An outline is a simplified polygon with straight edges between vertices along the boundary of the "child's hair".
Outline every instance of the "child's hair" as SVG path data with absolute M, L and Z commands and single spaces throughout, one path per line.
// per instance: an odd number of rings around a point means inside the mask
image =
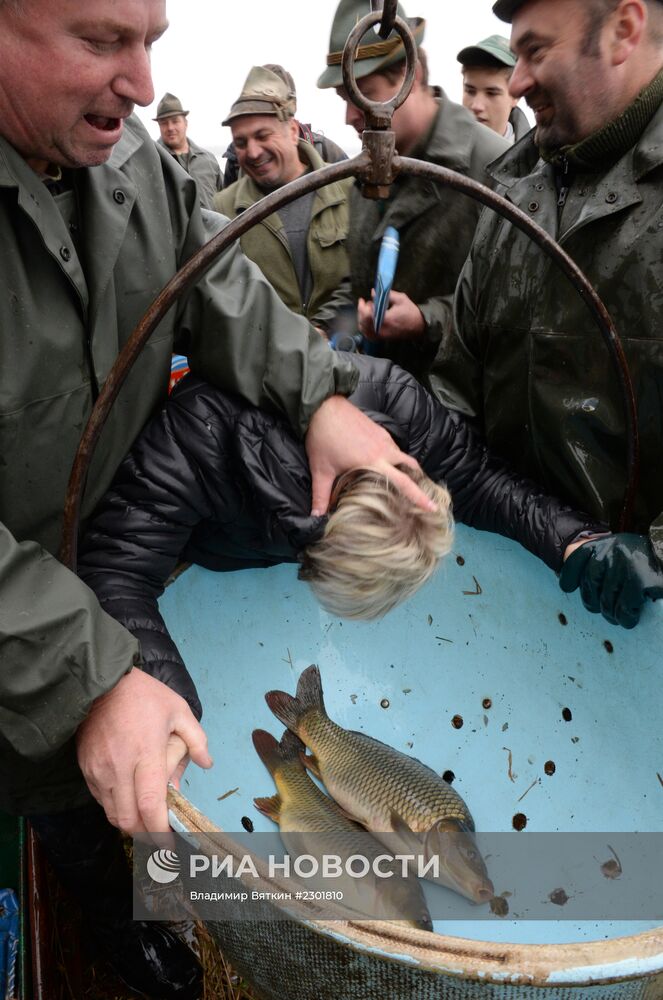
M 398 490 L 383 474 L 369 468 L 351 470 L 339 478 L 334 489 L 331 512 L 322 538 L 304 549 L 299 577 L 310 584 L 318 600 L 328 612 L 347 618 L 377 619 L 409 597 L 430 578 L 442 557 L 449 552 L 453 538 L 453 521 L 450 496 L 446 488 L 433 482 L 423 472 L 400 466 L 436 505 L 435 512 L 423 511 Z

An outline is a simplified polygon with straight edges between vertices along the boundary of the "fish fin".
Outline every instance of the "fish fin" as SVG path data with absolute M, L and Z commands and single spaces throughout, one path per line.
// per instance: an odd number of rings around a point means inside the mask
M 253 744 L 260 758 L 273 776 L 280 765 L 299 762 L 301 752 L 305 750 L 305 745 L 296 735 L 289 730 L 285 731 L 279 743 L 268 731 L 257 729 L 252 732 Z
M 410 850 L 417 851 L 421 850 L 421 840 L 418 833 L 416 833 L 405 819 L 393 808 L 389 815 L 389 820 L 393 831 Z
M 281 798 L 278 793 L 270 797 L 254 798 L 254 804 L 258 810 L 278 825 L 279 821 L 281 808 Z
M 305 710 L 316 709 L 326 716 L 320 672 L 316 664 L 311 664 L 300 676 L 297 686 L 296 698 Z
M 412 828 L 394 808 L 389 814 L 389 822 L 394 833 L 399 833 L 403 837 L 412 837 L 416 835 Z
M 475 833 L 474 821 L 468 816 L 466 820 L 452 817 L 438 820 L 428 832 L 430 833 L 435 830 L 442 832 L 450 832 Z
M 252 732 L 252 739 L 254 747 L 258 755 L 267 768 L 269 772 L 273 775 L 276 769 L 282 761 L 282 755 L 278 742 L 273 735 L 264 730 L 257 729 Z
M 277 690 L 273 690 L 265 693 L 265 699 L 268 706 L 274 714 L 287 728 L 296 733 L 298 729 L 299 721 L 303 713 L 300 705 L 297 699 L 285 692 Z
M 314 709 L 326 716 L 323 698 L 320 674 L 317 666 L 312 664 L 300 676 L 297 687 L 297 693 L 294 697 L 282 691 L 276 690 L 267 692 L 265 697 L 268 707 L 287 728 L 298 735 L 303 716 Z
M 316 755 L 308 754 L 303 750 L 300 753 L 300 758 L 305 768 L 311 772 L 315 777 L 322 781 L 322 779 Z
M 305 751 L 305 745 L 297 735 L 288 729 L 286 729 L 281 738 L 279 746 L 282 760 L 289 763 L 295 761 L 299 762 L 301 753 Z
M 435 849 L 433 841 L 434 836 L 442 829 L 449 830 L 454 828 L 446 827 L 442 827 L 440 824 L 436 823 L 424 835 L 423 847 L 424 863 L 428 864 L 434 856 L 439 856 L 439 851 Z

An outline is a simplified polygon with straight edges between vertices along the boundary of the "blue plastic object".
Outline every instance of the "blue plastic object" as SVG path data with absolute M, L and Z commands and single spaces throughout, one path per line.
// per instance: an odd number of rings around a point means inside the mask
M 380 247 L 375 282 L 374 317 L 374 324 L 375 334 L 379 334 L 389 302 L 389 298 L 396 270 L 400 248 L 398 231 L 392 226 L 387 226 Z
M 253 806 L 253 796 L 273 794 L 271 779 L 252 748 L 251 730 L 264 727 L 278 737 L 283 729 L 265 705 L 264 692 L 275 688 L 294 692 L 299 675 L 312 661 L 320 666 L 329 714 L 344 727 L 360 730 L 424 761 L 441 774 L 449 770 L 482 831 L 510 831 L 516 813 L 526 817 L 526 831 L 605 831 L 608 845 L 611 832 L 663 830 L 663 693 L 660 652 L 663 641 L 663 601 L 645 606 L 639 627 L 627 632 L 586 611 L 577 594 L 563 594 L 553 573 L 510 540 L 458 526 L 454 550 L 433 580 L 408 602 L 375 624 L 342 622 L 320 610 L 293 565 L 216 575 L 195 567 L 183 574 L 161 599 L 161 609 L 198 686 L 204 708 L 203 722 L 216 764 L 209 772 L 189 766 L 181 790 L 219 828 L 242 830 L 242 817 L 249 816 L 259 831 L 274 828 Z M 551 906 L 551 919 L 520 923 L 509 919 L 474 921 L 469 903 L 468 919 L 436 924 L 424 958 L 399 943 L 368 941 L 346 932 L 348 954 L 371 970 L 384 959 L 406 977 L 421 969 L 422 988 L 406 995 L 421 1000 L 432 976 L 438 996 L 451 995 L 470 999 L 479 996 L 478 980 L 485 977 L 485 996 L 497 1000 L 564 1000 L 568 997 L 629 1000 L 662 996 L 646 984 L 652 975 L 663 985 L 663 929 L 660 921 L 556 920 L 558 907 Z M 329 968 L 311 994 L 320 997 Z M 513 888 L 495 876 L 497 893 Z M 324 941 L 343 937 L 339 929 Z
M 16 972 L 19 936 L 19 911 L 17 897 L 13 890 L 9 889 L 0 890 L 0 999 L 5 1000 L 13 1000 L 16 996 Z

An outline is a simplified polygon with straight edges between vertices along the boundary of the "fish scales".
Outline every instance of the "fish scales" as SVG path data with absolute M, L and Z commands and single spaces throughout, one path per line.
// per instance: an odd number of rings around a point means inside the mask
M 278 790 L 278 797 L 254 799 L 256 807 L 278 823 L 285 846 L 292 855 L 311 854 L 333 854 L 345 859 L 358 855 L 373 863 L 378 856 L 384 858 L 384 848 L 360 826 L 345 816 L 337 804 L 320 790 L 307 774 L 300 757 L 303 745 L 293 733 L 286 731 L 280 744 L 267 732 L 257 729 L 253 734 L 254 747 L 271 773 Z M 419 883 L 415 878 L 386 880 L 370 877 L 362 883 L 344 881 L 346 905 L 348 909 L 370 914 L 374 918 L 394 919 L 401 914 L 407 914 L 410 918 L 398 922 L 432 931 L 432 921 Z M 328 889 L 330 885 L 323 883 L 322 887 Z
M 404 818 L 415 832 L 425 832 L 439 819 L 454 820 L 468 830 L 474 831 L 473 819 L 461 796 L 429 767 L 364 734 L 343 729 L 318 708 L 311 708 L 298 719 L 296 731 L 315 756 L 322 780 L 333 798 L 345 809 L 371 829 L 391 830 L 391 810 Z
M 439 863 L 434 872 L 426 871 L 426 877 L 450 888 L 475 902 L 486 903 L 495 893 L 476 842 L 474 822 L 464 800 L 443 778 L 421 762 L 364 734 L 344 729 L 329 719 L 325 709 L 319 670 L 313 665 L 300 675 L 295 698 L 282 691 L 269 691 L 265 697 L 270 708 L 278 718 L 310 748 L 312 755 L 306 765 L 321 778 L 330 794 L 349 816 L 361 822 L 392 850 L 404 850 L 414 858 L 437 858 Z

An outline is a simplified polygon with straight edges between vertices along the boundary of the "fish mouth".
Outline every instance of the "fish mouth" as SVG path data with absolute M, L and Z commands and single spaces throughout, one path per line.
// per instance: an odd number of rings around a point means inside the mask
M 478 882 L 463 875 L 451 872 L 447 872 L 445 878 L 440 879 L 441 883 L 445 885 L 472 903 L 479 905 L 484 905 L 488 903 L 493 899 L 495 894 L 493 885 L 490 879 L 482 879 Z
M 485 904 L 489 902 L 493 899 L 495 894 L 493 885 L 491 881 L 488 881 L 483 883 L 474 890 L 472 898 L 478 904 Z

